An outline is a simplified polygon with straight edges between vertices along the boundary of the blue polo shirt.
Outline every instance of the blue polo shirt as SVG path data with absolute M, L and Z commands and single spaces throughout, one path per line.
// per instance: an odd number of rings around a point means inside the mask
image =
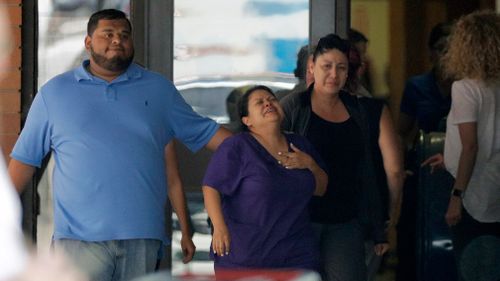
M 193 152 L 205 146 L 219 128 L 215 121 L 197 115 L 182 98 L 172 83 L 159 75 L 132 64 L 127 71 L 109 83 L 88 73 L 84 68 L 89 62 L 85 61 L 82 66 L 53 78 L 42 87 L 33 102 L 24 127 L 10 157 L 27 164 L 39 167 L 44 156 L 52 149 L 56 164 L 53 176 L 54 200 L 54 239 L 68 238 L 89 241 L 100 241 L 126 239 L 158 239 L 168 244 L 164 223 L 164 208 L 167 196 L 164 149 L 172 138 L 178 138 Z
M 437 131 L 441 120 L 448 115 L 451 105 L 451 95 L 445 97 L 442 95 L 436 80 L 432 72 L 429 72 L 424 74 L 411 77 L 406 83 L 400 107 L 400 111 L 415 118 L 418 124 L 418 128 L 423 130 L 426 134 L 432 131 Z

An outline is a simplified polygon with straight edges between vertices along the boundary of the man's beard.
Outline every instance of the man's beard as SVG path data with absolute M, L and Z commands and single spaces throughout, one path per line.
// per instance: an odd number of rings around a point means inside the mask
M 106 57 L 95 52 L 93 48 L 91 46 L 90 48 L 90 54 L 94 62 L 101 67 L 107 70 L 115 72 L 119 72 L 124 71 L 129 67 L 133 60 L 134 54 L 134 50 L 132 50 L 132 52 L 130 56 L 123 58 L 119 56 L 116 56 L 110 59 L 106 58 Z

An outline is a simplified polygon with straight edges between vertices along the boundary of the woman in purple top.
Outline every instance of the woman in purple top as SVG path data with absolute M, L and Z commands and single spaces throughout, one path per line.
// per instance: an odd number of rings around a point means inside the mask
M 282 133 L 280 128 L 283 117 L 283 111 L 278 101 L 270 89 L 264 86 L 257 86 L 248 90 L 242 97 L 239 104 L 239 111 L 244 131 L 225 140 L 211 158 L 203 183 L 203 191 L 206 208 L 214 227 L 211 256 L 214 260 L 216 271 L 220 269 L 251 268 L 289 268 L 317 270 L 319 265 L 319 250 L 311 229 L 307 206 L 312 195 L 321 195 L 326 191 L 327 175 L 319 164 L 319 157 L 309 142 L 304 138 L 297 135 Z

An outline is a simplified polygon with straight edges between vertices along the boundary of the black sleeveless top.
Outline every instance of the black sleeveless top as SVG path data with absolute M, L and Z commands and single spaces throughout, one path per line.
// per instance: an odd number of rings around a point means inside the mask
M 310 204 L 311 221 L 321 223 L 341 223 L 350 221 L 358 216 L 360 193 L 360 177 L 357 173 L 363 155 L 364 147 L 363 147 L 361 130 L 356 124 L 352 118 L 350 118 L 343 122 L 335 123 L 327 121 L 318 116 L 312 111 L 309 127 L 307 133 L 307 137 L 321 156 L 327 167 L 327 173 L 329 178 L 327 192 L 323 197 L 313 197 Z

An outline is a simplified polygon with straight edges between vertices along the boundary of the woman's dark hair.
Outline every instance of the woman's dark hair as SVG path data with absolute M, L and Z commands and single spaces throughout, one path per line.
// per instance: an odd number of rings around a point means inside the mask
M 259 90 L 263 90 L 268 92 L 272 95 L 275 96 L 274 92 L 268 87 L 263 85 L 257 85 L 248 89 L 239 100 L 238 105 L 238 112 L 240 121 L 240 123 L 242 118 L 248 116 L 248 105 L 250 97 L 255 91 Z M 248 127 L 244 124 L 242 122 L 241 127 L 241 131 L 248 131 Z
M 96 12 L 92 14 L 88 22 L 87 27 L 87 34 L 88 36 L 92 36 L 93 32 L 94 32 L 98 25 L 99 20 L 126 20 L 127 23 L 131 33 L 132 31 L 132 27 L 130 22 L 125 13 L 119 10 L 113 9 L 105 9 Z
M 347 58 L 349 58 L 350 48 L 350 43 L 346 40 L 342 39 L 342 38 L 335 34 L 328 34 L 320 39 L 313 54 L 313 60 L 315 61 L 318 56 L 323 54 L 331 50 L 336 49 L 345 54 Z

